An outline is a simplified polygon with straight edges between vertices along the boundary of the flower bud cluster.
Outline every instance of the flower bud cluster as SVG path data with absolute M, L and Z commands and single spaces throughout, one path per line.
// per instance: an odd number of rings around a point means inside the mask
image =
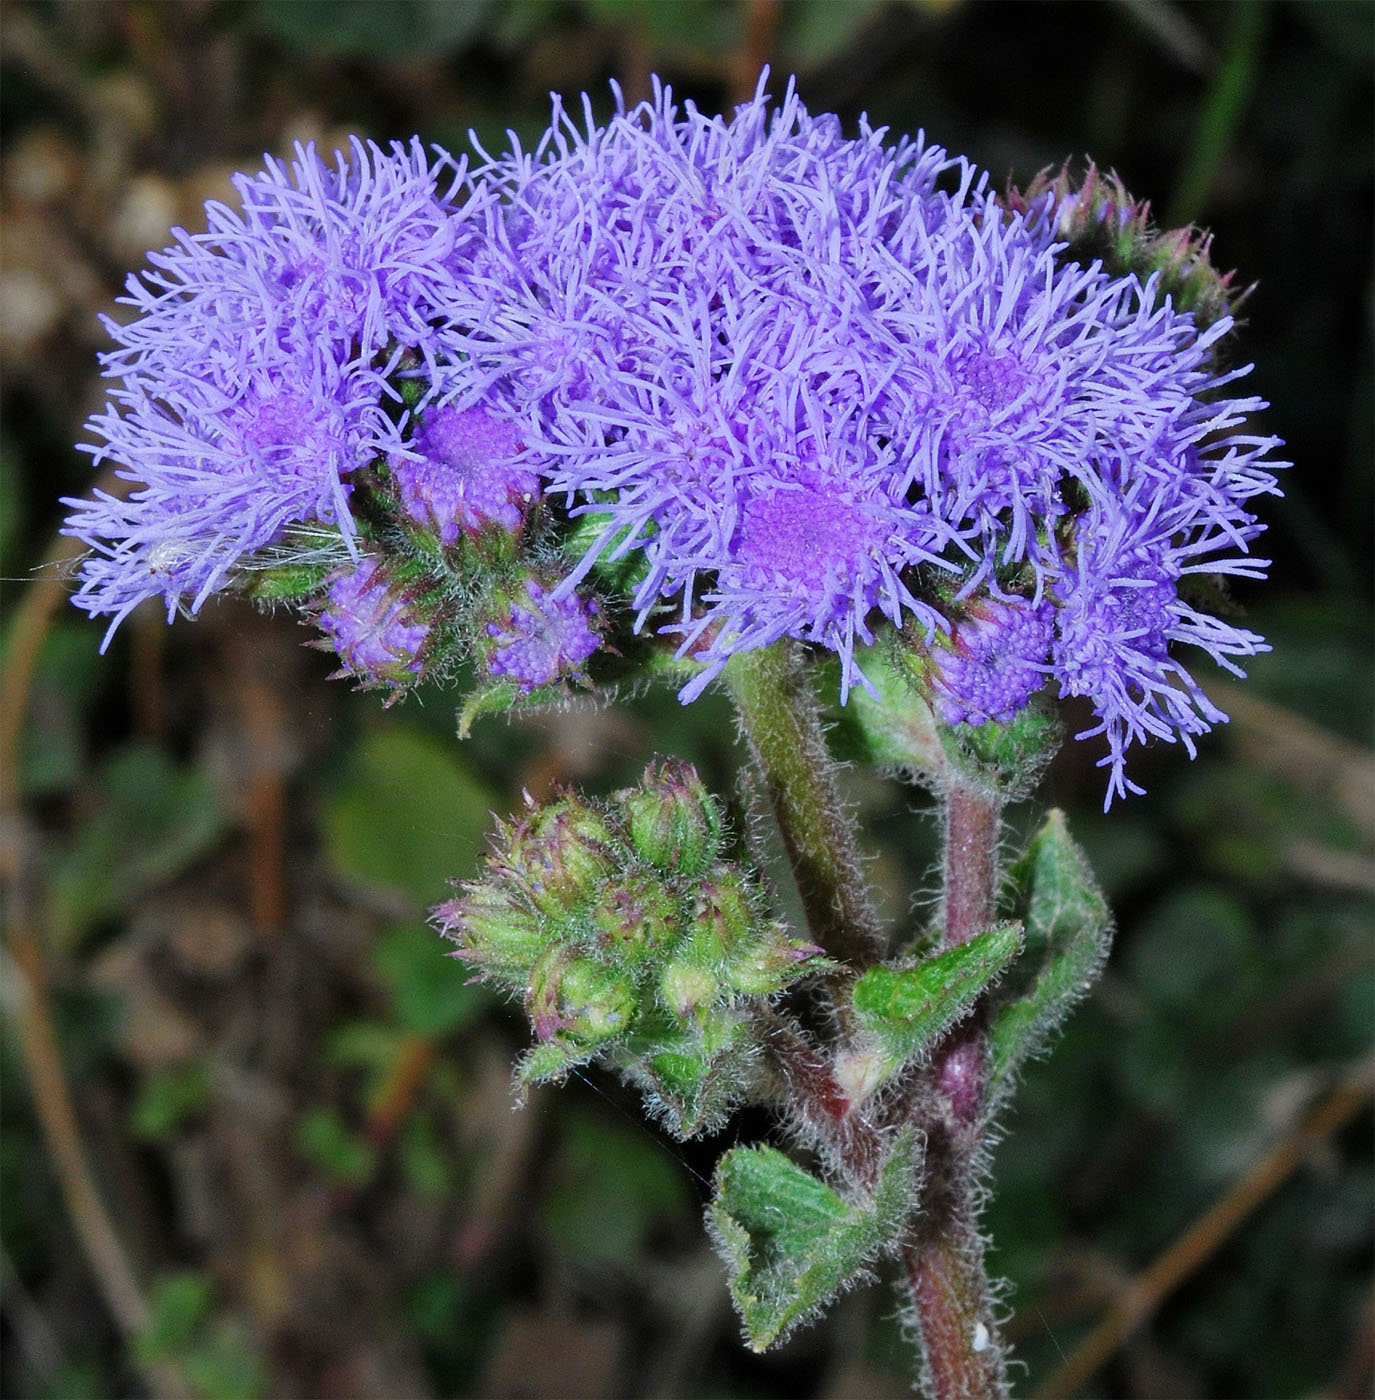
M 724 826 L 719 807 L 687 763 L 667 759 L 648 766 L 640 785 L 598 803 L 570 793 L 500 828 L 482 877 L 461 886 L 457 897 L 435 910 L 436 923 L 480 979 L 521 997 L 538 1042 L 521 1066 L 524 1083 L 561 1078 L 576 1065 L 604 1054 L 647 1093 L 652 1106 L 684 1137 L 722 1119 L 743 1091 L 750 1054 L 747 1006 L 830 966 L 818 947 L 790 938 L 782 925 L 768 917 L 760 884 L 741 865 L 723 856 Z
M 559 592 L 560 573 L 544 560 L 547 513 L 539 500 L 537 479 L 521 462 L 521 446 L 509 424 L 478 408 L 461 412 L 443 406 L 414 414 L 413 431 L 404 448 L 390 455 L 386 469 L 363 474 L 358 486 L 372 497 L 365 529 L 375 550 L 327 575 L 314 619 L 343 663 L 339 674 L 397 694 L 437 670 L 442 675 L 459 658 L 473 656 L 478 663 L 479 695 L 500 689 L 504 704 L 586 678 L 583 665 L 601 645 L 598 602 L 584 592 Z
M 1010 189 L 1003 200 L 1011 212 L 1040 220 L 1057 242 L 1064 242 L 1071 257 L 1097 259 L 1114 275 L 1135 275 L 1144 283 L 1157 274 L 1161 291 L 1171 297 L 1178 310 L 1192 313 L 1200 330 L 1234 314 L 1252 289 L 1233 286 L 1235 272 L 1220 272 L 1211 261 L 1212 234 L 1193 226 L 1165 230 L 1152 223 L 1150 202 L 1134 199 L 1115 173 L 1101 171 L 1091 162 L 1081 181 L 1074 181 L 1067 164 L 1054 174 L 1044 169 L 1024 191 Z

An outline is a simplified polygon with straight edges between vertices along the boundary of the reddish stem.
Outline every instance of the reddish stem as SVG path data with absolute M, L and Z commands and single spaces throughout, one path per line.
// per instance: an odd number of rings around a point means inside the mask
M 940 1110 L 928 1127 L 927 1160 L 930 1173 L 925 1200 L 904 1256 L 925 1360 L 927 1385 L 933 1400 L 994 1400 L 1008 1391 L 983 1258 L 983 1242 L 977 1229 L 976 1186 L 986 1066 L 986 1035 L 982 1018 L 977 1012 L 954 1030 L 934 1059 L 929 1078 Z M 996 912 L 997 859 L 1001 804 L 998 797 L 951 774 L 946 792 L 945 888 L 943 945 L 948 948 L 963 944 L 993 924 Z
M 997 797 L 952 778 L 946 793 L 946 840 L 944 858 L 945 900 L 944 947 L 959 946 L 994 924 L 997 857 L 1001 802 Z
M 757 1018 L 763 1040 L 787 1085 L 788 1108 L 839 1158 L 849 1179 L 859 1185 L 872 1185 L 882 1158 L 883 1141 L 873 1124 L 855 1112 L 855 1105 L 834 1075 L 831 1064 L 798 1027 L 775 1013 L 764 1011 Z

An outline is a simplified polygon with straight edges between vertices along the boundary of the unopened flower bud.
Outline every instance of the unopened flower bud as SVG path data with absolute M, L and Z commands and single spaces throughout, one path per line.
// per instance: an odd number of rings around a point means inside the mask
M 532 969 L 526 1007 L 536 1035 L 541 1041 L 557 1037 L 579 1045 L 597 1044 L 622 1034 L 629 1026 L 638 1002 L 632 978 L 614 967 L 559 946 L 549 948 Z
M 749 883 L 740 872 L 726 864 L 718 864 L 697 889 L 692 910 L 692 943 L 702 957 L 714 962 L 728 962 L 754 943 L 760 924 L 760 916 L 755 907 L 755 894 Z
M 722 823 L 719 808 L 698 777 L 693 765 L 670 759 L 647 767 L 641 786 L 625 795 L 625 807 L 631 840 L 637 853 L 660 870 L 693 877 L 709 866 L 719 850 Z
M 831 966 L 820 946 L 786 938 L 781 924 L 771 924 L 753 944 L 739 953 L 728 964 L 726 975 L 731 987 L 737 992 L 747 996 L 769 996 L 781 990 L 791 982 Z
M 332 574 L 327 591 L 327 599 L 316 619 L 343 664 L 338 676 L 355 676 L 366 687 L 383 686 L 398 689 L 414 685 L 424 671 L 424 652 L 431 633 L 431 622 L 399 586 L 392 583 L 378 557 L 365 556 L 356 564 Z
M 691 957 L 674 959 L 665 967 L 660 979 L 660 990 L 664 1003 L 680 1018 L 687 1019 L 701 1008 L 710 1006 L 722 995 L 722 984 L 710 969 Z
M 581 666 L 600 646 L 600 637 L 596 628 L 597 604 L 572 593 L 557 599 L 541 581 L 531 577 L 512 595 L 499 594 L 483 610 L 490 618 L 478 640 L 480 653 L 490 676 L 513 682 L 522 694 L 582 676 Z
M 1236 310 L 1250 292 L 1233 286 L 1234 272 L 1221 273 L 1211 262 L 1211 234 L 1192 226 L 1162 231 L 1152 222 L 1149 202 L 1135 199 L 1115 174 L 1102 172 L 1093 163 L 1077 183 L 1066 165 L 1056 175 L 1043 170 L 1025 191 L 1009 190 L 1003 201 L 1008 208 L 1044 224 L 1055 240 L 1065 242 L 1069 255 L 1087 263 L 1097 259 L 1114 275 L 1135 274 L 1143 284 L 1158 274 L 1160 293 L 1169 296 L 1178 310 L 1192 312 L 1201 331 Z
M 531 501 L 539 497 L 538 475 L 519 461 L 522 445 L 514 425 L 482 408 L 439 407 L 426 410 L 405 451 L 391 454 L 389 464 L 403 510 L 416 524 L 434 531 L 444 546 L 455 544 L 461 533 L 475 534 L 491 528 L 513 532 L 519 529 Z
M 633 872 L 617 883 L 603 889 L 591 912 L 591 922 L 599 943 L 609 956 L 628 965 L 643 963 L 674 942 L 680 935 L 682 926 L 680 902 L 658 877 Z
M 527 986 L 530 968 L 548 945 L 535 913 L 509 885 L 488 880 L 471 882 L 463 886 L 460 896 L 435 908 L 434 919 L 441 933 L 458 944 L 457 955 L 487 978 L 514 990 Z
M 525 883 L 535 907 L 551 918 L 562 919 L 598 898 L 605 883 L 622 867 L 621 844 L 609 824 L 594 808 L 570 797 L 538 812 L 514 833 L 503 863 Z
M 945 763 L 1012 799 L 1030 794 L 1060 744 L 1059 715 L 1046 687 L 1054 669 L 1055 611 L 1053 604 L 1015 597 L 992 598 L 981 596 L 949 606 L 954 616 L 949 632 L 929 638 L 905 631 L 893 653 L 896 665 L 936 718 L 935 734 Z
M 947 724 L 981 725 L 991 722 L 1006 724 L 1027 705 L 1032 695 L 1047 683 L 1055 612 L 1049 602 L 1033 603 L 1028 600 L 988 598 L 969 605 L 960 618 L 953 623 L 949 634 L 930 650 L 929 690 L 936 711 Z

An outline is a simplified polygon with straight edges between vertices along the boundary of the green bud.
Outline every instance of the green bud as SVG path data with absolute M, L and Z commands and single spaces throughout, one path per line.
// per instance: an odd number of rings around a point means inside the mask
M 624 1033 L 629 1027 L 638 1003 L 635 988 L 629 976 L 616 968 L 557 945 L 547 949 L 532 970 L 526 1005 L 536 1036 L 543 1041 L 557 1038 L 580 1045 L 600 1044 Z
M 1160 274 L 1160 291 L 1170 296 L 1178 309 L 1193 312 L 1200 331 L 1236 311 L 1251 291 L 1233 286 L 1234 272 L 1222 272 L 1211 263 L 1211 234 L 1194 226 L 1163 230 L 1153 223 L 1149 203 L 1134 199 L 1115 174 L 1102 172 L 1092 163 L 1080 181 L 1073 178 L 1067 165 L 1054 175 L 1048 168 L 1040 173 L 1024 193 L 1011 188 L 1003 200 L 1006 207 L 1048 222 L 1057 240 L 1067 243 L 1066 254 L 1086 264 L 1097 259 L 1114 275 L 1135 274 L 1144 282 L 1153 274 Z
M 537 909 L 552 919 L 563 920 L 599 897 L 604 885 L 624 864 L 620 843 L 606 820 L 596 810 L 574 798 L 567 798 L 535 813 L 513 833 L 505 865 L 523 880 Z
M 690 1019 L 700 1008 L 709 1007 L 721 997 L 724 989 L 718 977 L 697 958 L 690 956 L 676 959 L 668 964 L 661 974 L 659 987 L 662 998 L 667 1007 L 682 1020 Z
M 730 961 L 726 972 L 727 980 L 735 991 L 747 996 L 768 996 L 781 990 L 791 982 L 803 977 L 817 974 L 835 966 L 818 946 L 786 938 L 782 925 L 774 923 L 767 926 L 763 934 L 754 945 Z
M 672 1034 L 657 1034 L 650 1043 L 619 1052 L 618 1060 L 624 1075 L 646 1093 L 648 1107 L 680 1139 L 719 1128 L 749 1090 L 751 1070 L 750 1037 L 744 1017 L 728 1008 L 700 1012 L 692 1027 Z
M 692 942 L 699 955 L 714 962 L 729 963 L 756 942 L 761 922 L 755 906 L 755 892 L 749 882 L 736 868 L 719 863 L 710 873 L 710 879 L 702 881 L 695 894 L 692 910 Z
M 719 851 L 722 823 L 719 807 L 700 781 L 694 766 L 670 758 L 647 767 L 640 786 L 623 795 L 631 842 L 639 856 L 663 871 L 691 877 L 706 869 Z
M 459 896 L 435 908 L 434 917 L 441 933 L 459 945 L 457 955 L 487 979 L 514 990 L 526 987 L 530 969 L 547 944 L 537 917 L 516 889 L 489 880 L 465 883 Z
M 591 924 L 599 946 L 613 959 L 627 966 L 639 965 L 674 943 L 680 937 L 682 926 L 680 902 L 658 877 L 633 872 L 616 884 L 602 890 L 591 912 Z

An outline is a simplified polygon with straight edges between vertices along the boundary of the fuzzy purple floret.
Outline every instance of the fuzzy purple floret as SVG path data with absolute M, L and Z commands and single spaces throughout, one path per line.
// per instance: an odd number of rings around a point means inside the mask
M 606 520 L 596 553 L 643 549 L 648 565 L 634 597 L 638 623 L 673 631 L 706 668 L 682 693 L 695 696 L 733 653 L 793 635 L 839 653 L 843 688 L 865 680 L 853 656 L 880 616 L 945 634 L 951 625 L 919 586 L 916 565 L 955 581 L 962 598 L 1007 597 L 1043 630 L 1055 613 L 1055 645 L 1038 631 L 1034 660 L 1017 629 L 1006 657 L 985 637 L 958 681 L 972 687 L 965 715 L 1003 718 L 1049 677 L 1064 694 L 1090 695 L 1108 741 L 1112 792 L 1125 791 L 1124 750 L 1146 735 L 1190 739 L 1221 716 L 1162 645 L 1194 642 L 1223 664 L 1262 647 L 1256 636 L 1172 600 L 1156 642 L 1116 621 L 1104 637 L 1087 622 L 1127 588 L 1122 541 L 1173 584 L 1192 572 L 1258 577 L 1266 565 L 1248 552 L 1260 529 L 1251 498 L 1274 491 L 1274 440 L 1246 430 L 1261 400 L 1233 394 L 1215 356 L 1227 319 L 1202 332 L 1157 287 L 1064 258 L 1040 219 L 1005 212 L 972 167 L 921 141 L 890 146 L 866 123 L 848 140 L 833 117 L 810 117 L 790 90 L 772 114 L 762 92 L 729 120 L 709 117 L 657 87 L 652 102 L 578 127 L 560 110 L 539 149 L 490 162 L 481 173 L 506 202 L 473 266 L 473 307 L 491 307 L 471 360 L 516 418 L 553 494 Z
M 375 556 L 363 556 L 357 565 L 340 570 L 329 580 L 326 603 L 316 621 L 334 647 L 346 671 L 371 684 L 396 686 L 410 684 L 424 669 L 421 653 L 432 629 L 415 615 L 405 599 L 389 585 Z
M 525 504 L 540 492 L 538 474 L 517 460 L 523 447 L 513 424 L 481 408 L 463 410 L 443 405 L 425 413 L 404 454 L 393 454 L 389 461 L 405 511 L 418 523 L 435 529 L 444 545 L 454 544 L 463 530 L 476 532 L 491 524 L 513 532 L 521 525 Z
M 578 674 L 582 665 L 601 643 L 594 625 L 597 604 L 583 601 L 576 593 L 560 596 L 544 589 L 536 580 L 528 581 L 519 602 L 513 602 L 504 617 L 487 625 L 486 665 L 490 675 L 512 681 L 523 694 Z
M 208 203 L 206 233 L 174 231 L 175 245 L 150 257 L 151 270 L 129 280 L 124 301 L 137 315 L 127 324 L 105 321 L 118 348 L 102 357 L 107 376 L 120 380 L 109 406 L 87 425 L 102 442 L 83 448 L 136 486 L 123 501 L 103 493 L 73 502 L 65 530 L 91 547 L 74 602 L 93 614 L 113 614 L 110 632 L 143 599 L 162 596 L 171 615 L 180 608 L 194 613 L 239 565 L 294 524 L 317 522 L 336 529 L 353 550 L 348 477 L 373 458 L 401 447 L 400 416 L 383 409 L 403 349 L 434 373 L 448 348 L 449 316 L 481 199 L 460 215 L 452 201 L 463 170 L 429 162 L 418 142 L 388 151 L 357 141 L 331 166 L 300 145 L 290 167 L 270 159 L 262 174 L 234 178 L 242 210 Z
M 1016 599 L 1006 601 L 981 604 L 980 612 L 952 626 L 947 645 L 933 651 L 932 691 L 936 709 L 948 724 L 1008 723 L 1047 682 L 1055 611 L 1047 600 L 1036 604 Z

